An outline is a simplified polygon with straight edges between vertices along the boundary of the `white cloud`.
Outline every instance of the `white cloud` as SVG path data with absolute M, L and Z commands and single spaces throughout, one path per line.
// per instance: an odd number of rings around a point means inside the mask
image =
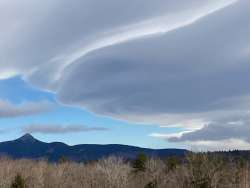
M 1 70 L 0 73 L 0 81 L 2 78 L 2 80 L 10 78 L 16 75 L 18 75 L 16 74 L 18 73 L 13 70 Z
M 177 138 L 181 138 L 183 135 L 184 134 L 192 132 L 193 131 L 181 131 L 183 132 L 173 133 L 164 134 L 162 133 L 153 133 L 148 136 L 151 136 L 152 137 L 165 139 L 168 140 L 166 139 Z

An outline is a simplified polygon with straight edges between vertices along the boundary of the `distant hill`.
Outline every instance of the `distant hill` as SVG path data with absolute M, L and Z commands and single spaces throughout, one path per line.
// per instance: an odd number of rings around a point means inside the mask
M 97 160 L 105 157 L 112 156 L 120 156 L 127 159 L 131 159 L 135 158 L 137 154 L 142 152 L 149 156 L 156 157 L 180 156 L 184 156 L 187 150 L 179 149 L 152 149 L 123 145 L 117 145 L 113 144 L 109 145 L 84 144 L 80 145 L 70 146 L 60 142 L 45 143 L 36 139 L 30 134 L 25 134 L 25 135 L 15 140 L 0 143 L 0 156 L 8 156 L 14 159 L 19 159 L 23 158 L 32 159 L 40 159 L 42 158 L 47 159 L 52 162 L 57 161 L 63 156 L 71 160 L 79 162 L 80 161 L 84 161 Z

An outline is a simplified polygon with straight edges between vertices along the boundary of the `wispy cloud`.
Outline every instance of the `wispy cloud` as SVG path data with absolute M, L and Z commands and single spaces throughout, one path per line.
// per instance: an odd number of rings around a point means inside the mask
M 54 107 L 54 105 L 50 102 L 46 101 L 34 102 L 26 102 L 19 104 L 14 104 L 4 100 L 0 100 L 0 118 L 8 118 L 24 116 L 28 116 L 45 112 L 52 110 Z
M 58 134 L 77 133 L 82 132 L 99 131 L 108 131 L 109 129 L 102 127 L 90 127 L 83 125 L 73 125 L 75 124 L 70 125 L 66 125 L 50 124 L 32 124 L 34 125 L 29 125 L 22 128 L 22 132 L 25 133 L 32 133 L 51 134 Z

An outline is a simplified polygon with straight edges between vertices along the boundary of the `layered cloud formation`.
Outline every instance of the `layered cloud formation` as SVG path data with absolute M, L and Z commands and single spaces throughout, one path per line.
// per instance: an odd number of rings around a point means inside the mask
M 110 0 L 106 1 L 92 0 L 77 0 L 73 2 L 65 0 L 44 1 L 32 0 L 27 0 L 23 2 L 2 0 L 0 4 L 0 21 L 1 25 L 0 42 L 0 75 L 2 79 L 16 75 L 21 75 L 25 80 L 42 89 L 54 92 L 61 103 L 79 106 L 96 113 L 130 121 L 156 123 L 162 126 L 180 126 L 188 129 L 192 133 L 186 133 L 179 137 L 167 138 L 173 142 L 189 141 L 193 143 L 219 141 L 227 139 L 235 139 L 249 143 L 249 137 L 245 138 L 241 131 L 234 133 L 230 118 L 235 122 L 245 122 L 240 125 L 240 130 L 248 130 L 250 88 L 248 84 L 250 77 L 250 31 L 249 14 L 250 2 L 242 0 L 181 1 L 163 0 L 146 1 L 142 0 L 124 1 Z M 223 134 L 224 129 L 228 134 Z

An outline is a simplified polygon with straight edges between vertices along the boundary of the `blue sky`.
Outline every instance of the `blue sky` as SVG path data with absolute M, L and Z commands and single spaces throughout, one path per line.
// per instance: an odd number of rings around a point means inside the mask
M 45 100 L 50 101 L 56 105 L 56 107 L 47 112 L 30 116 L 10 118 L 0 118 L 0 123 L 2 132 L 1 134 L 0 141 L 12 140 L 24 134 L 22 128 L 28 125 L 33 124 L 45 125 L 49 124 L 54 125 L 80 124 L 88 126 L 103 127 L 109 129 L 106 131 L 101 131 L 79 132 L 59 134 L 49 133 L 48 134 L 38 133 L 32 134 L 37 138 L 46 142 L 59 141 L 64 142 L 70 145 L 81 144 L 124 144 L 144 147 L 161 148 L 176 147 L 179 145 L 167 143 L 166 141 L 149 136 L 152 132 L 161 132 L 170 133 L 180 131 L 176 128 L 161 128 L 156 125 L 148 125 L 131 123 L 117 120 L 107 117 L 99 116 L 77 107 L 65 106 L 57 103 L 53 93 L 42 91 L 33 87 L 24 81 L 19 75 L 18 76 L 0 81 L 0 99 L 7 100 L 14 104 L 19 104 L 25 101 L 38 101 Z

